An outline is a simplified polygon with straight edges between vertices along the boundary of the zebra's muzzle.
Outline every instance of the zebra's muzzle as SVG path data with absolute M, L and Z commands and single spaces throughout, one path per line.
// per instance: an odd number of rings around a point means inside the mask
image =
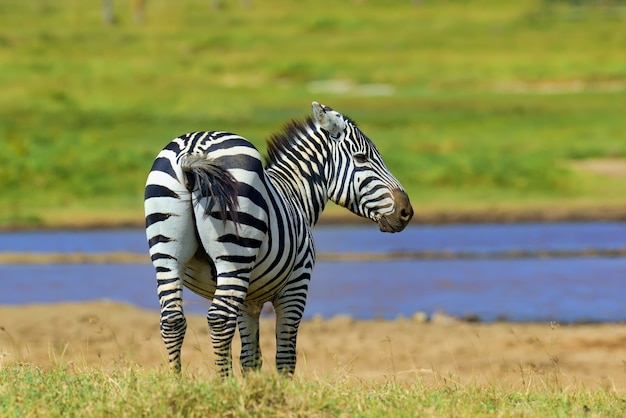
M 385 232 L 393 233 L 402 231 L 408 224 L 414 213 L 407 194 L 402 190 L 397 189 L 392 191 L 395 207 L 394 211 L 390 214 L 381 217 L 378 221 L 380 231 Z

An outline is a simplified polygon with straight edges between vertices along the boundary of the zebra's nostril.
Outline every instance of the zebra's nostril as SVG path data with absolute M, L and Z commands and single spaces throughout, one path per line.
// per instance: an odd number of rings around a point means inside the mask
M 402 208 L 400 212 L 400 218 L 403 222 L 407 222 L 412 218 L 413 214 L 412 206 L 411 208 L 410 206 L 407 208 Z
M 406 225 L 410 220 L 413 216 L 414 213 L 407 194 L 403 190 L 397 189 L 392 192 L 394 200 L 396 203 L 396 219 L 400 221 Z

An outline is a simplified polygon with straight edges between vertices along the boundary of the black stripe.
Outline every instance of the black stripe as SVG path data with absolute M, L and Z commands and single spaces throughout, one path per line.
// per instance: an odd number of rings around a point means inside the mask
M 267 232 L 267 224 L 263 221 L 247 213 L 236 211 L 236 221 L 233 219 L 231 210 L 226 215 L 226 220 L 252 227 L 256 229 L 265 233 Z M 210 213 L 211 217 L 222 221 L 222 216 L 220 212 L 214 211 Z
M 153 164 L 151 171 L 160 171 L 165 173 L 172 177 L 172 178 L 177 179 L 177 176 L 172 166 L 171 162 L 168 158 L 162 157 L 158 157 Z
M 227 234 L 219 237 L 216 241 L 223 243 L 232 243 L 241 246 L 249 248 L 259 248 L 261 245 L 261 241 L 255 239 L 247 238 L 240 237 L 234 234 Z
M 146 217 L 146 228 L 147 228 L 155 223 L 163 221 L 169 218 L 169 217 L 173 215 L 169 213 L 154 213 L 147 216 Z
M 197 145 L 197 142 L 205 136 L 210 137 L 210 133 L 206 132 L 197 132 L 191 135 L 194 137 L 191 140 L 190 147 L 189 145 L 189 150 L 194 151 Z
M 158 298 L 160 299 L 164 297 L 169 295 L 174 294 L 179 290 L 177 289 L 167 289 L 169 290 L 165 290 L 158 293 Z
M 218 288 L 223 291 L 226 290 L 232 290 L 243 293 L 245 294 L 247 291 L 247 287 L 243 286 L 235 285 L 222 285 Z
M 163 149 L 173 151 L 177 154 L 181 151 L 181 149 L 178 143 L 173 141 L 172 141 Z M 179 138 L 185 139 L 183 135 Z
M 252 201 L 256 205 L 263 209 L 267 213 L 269 208 L 266 201 L 261 193 L 255 188 L 243 182 L 238 182 L 238 195 L 241 197 L 246 197 Z
M 286 236 L 289 231 L 293 231 L 293 226 L 292 221 L 287 212 L 282 212 L 281 209 L 286 209 L 284 203 L 280 200 L 275 200 L 273 195 L 270 194 L 271 205 L 276 208 L 277 216 L 274 220 L 277 224 L 278 236 L 278 242 L 274 244 L 278 250 L 273 261 L 266 271 L 270 271 L 277 267 L 282 258 L 283 253 L 287 250 L 288 252 L 286 260 L 291 260 L 295 249 L 293 246 L 286 247 L 285 243 L 287 239 Z M 287 263 L 283 263 L 277 276 L 281 276 L 287 268 Z
M 243 274 L 248 274 L 250 273 L 252 269 L 250 268 L 246 268 L 242 269 L 238 269 L 233 271 L 221 273 L 219 277 L 237 278 L 241 278 L 239 279 L 245 280 L 245 276 L 243 279 L 241 276 Z
M 163 235 L 160 234 L 150 238 L 149 242 L 149 246 L 151 247 L 158 243 L 167 243 L 172 241 L 172 239 Z
M 215 308 L 222 310 L 224 308 L 228 309 L 228 311 L 233 312 L 238 312 L 239 308 L 238 303 L 242 303 L 244 300 L 238 297 L 230 296 L 226 297 L 217 295 L 217 291 L 220 291 L 221 289 L 228 288 L 228 286 L 218 286 L 216 290 L 216 298 L 215 303 L 219 299 L 220 304 L 214 304 Z M 221 303 L 226 306 L 220 306 Z
M 251 256 L 229 255 L 221 255 L 223 256 L 218 256 L 217 259 L 220 260 L 234 263 L 245 264 L 252 263 L 256 260 L 256 256 Z
M 151 259 L 154 263 L 157 260 L 165 259 L 169 259 L 176 260 L 176 258 L 171 255 L 162 253 L 155 253 L 151 255 Z
M 168 279 L 159 279 L 157 282 L 157 287 L 162 285 L 174 283 L 179 281 L 179 278 L 175 277 L 174 278 Z
M 178 194 L 166 187 L 159 185 L 149 184 L 151 185 L 146 186 L 145 193 L 145 201 L 151 198 L 160 197 L 170 197 L 178 199 L 180 198 Z
M 244 169 L 248 171 L 252 171 L 261 174 L 263 170 L 262 164 L 260 160 L 252 156 L 244 154 L 238 154 L 236 155 L 227 155 L 221 156 L 217 159 L 222 165 L 223 167 L 234 168 L 239 168 Z
M 247 213 L 242 212 L 238 212 L 237 217 L 239 224 L 243 224 L 254 228 L 265 233 L 267 232 L 267 226 L 266 222 L 259 219 Z

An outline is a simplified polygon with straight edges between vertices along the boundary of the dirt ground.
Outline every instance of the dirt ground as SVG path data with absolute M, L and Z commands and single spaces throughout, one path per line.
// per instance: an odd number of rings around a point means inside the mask
M 359 321 L 346 317 L 315 319 L 303 322 L 299 333 L 297 374 L 323 379 L 355 379 L 359 381 L 400 382 L 422 382 L 425 386 L 478 384 L 523 390 L 549 388 L 603 390 L 626 392 L 626 324 L 602 324 L 580 325 L 497 323 L 489 324 L 461 322 L 445 318 L 428 322 L 416 319 Z M 165 369 L 166 357 L 158 327 L 158 313 L 112 302 L 94 302 L 10 307 L 0 306 L 0 366 L 24 362 L 48 367 L 56 363 L 71 364 L 78 369 L 128 367 Z M 188 329 L 183 351 L 184 369 L 188 372 L 214 374 L 207 324 L 202 316 L 188 316 Z M 262 321 L 261 336 L 265 370 L 274 370 L 274 326 L 271 318 Z M 240 345 L 235 341 L 234 353 L 238 353 Z

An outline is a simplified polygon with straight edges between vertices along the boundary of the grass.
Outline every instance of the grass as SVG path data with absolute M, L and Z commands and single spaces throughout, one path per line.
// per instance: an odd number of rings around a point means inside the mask
M 174 4 L 165 0 L 148 1 L 145 24 L 134 24 L 128 7 L 116 3 L 117 25 L 102 23 L 100 5 L 79 0 L 12 2 L 0 3 L 0 63 L 0 226 L 51 224 L 73 222 L 142 222 L 142 188 L 153 158 L 169 139 L 189 131 L 218 129 L 238 132 L 264 150 L 264 139 L 290 119 L 307 115 L 311 100 L 318 100 L 350 115 L 379 146 L 391 169 L 406 186 L 417 210 L 483 209 L 495 206 L 536 207 L 580 205 L 625 205 L 624 179 L 605 178 L 572 168 L 572 161 L 590 158 L 625 158 L 626 64 L 623 58 L 625 7 L 623 2 L 575 2 L 540 0 L 501 2 L 494 0 L 421 2 L 335 1 L 331 10 L 321 2 L 277 0 L 254 2 L 248 7 L 228 1 L 221 10 L 211 10 L 206 1 L 190 0 Z
M 602 391 L 567 390 L 558 386 L 546 386 L 540 389 L 524 390 L 512 390 L 495 386 L 460 385 L 452 379 L 444 379 L 433 387 L 427 387 L 418 381 L 412 384 L 400 385 L 391 380 L 384 384 L 374 385 L 368 382 L 345 379 L 296 377 L 290 380 L 267 373 L 252 375 L 245 379 L 231 379 L 226 381 L 188 373 L 179 378 L 168 373 L 123 366 L 110 372 L 99 369 L 75 370 L 75 367 L 59 365 L 47 370 L 28 364 L 5 366 L 0 372 L 0 415 L 53 417 L 58 416 L 107 416 L 126 417 L 149 416 L 225 416 L 249 417 L 266 416 L 344 416 L 377 417 L 450 416 L 463 417 L 486 416 L 526 416 L 530 417 L 557 416 L 621 416 L 626 406 L 623 395 Z

